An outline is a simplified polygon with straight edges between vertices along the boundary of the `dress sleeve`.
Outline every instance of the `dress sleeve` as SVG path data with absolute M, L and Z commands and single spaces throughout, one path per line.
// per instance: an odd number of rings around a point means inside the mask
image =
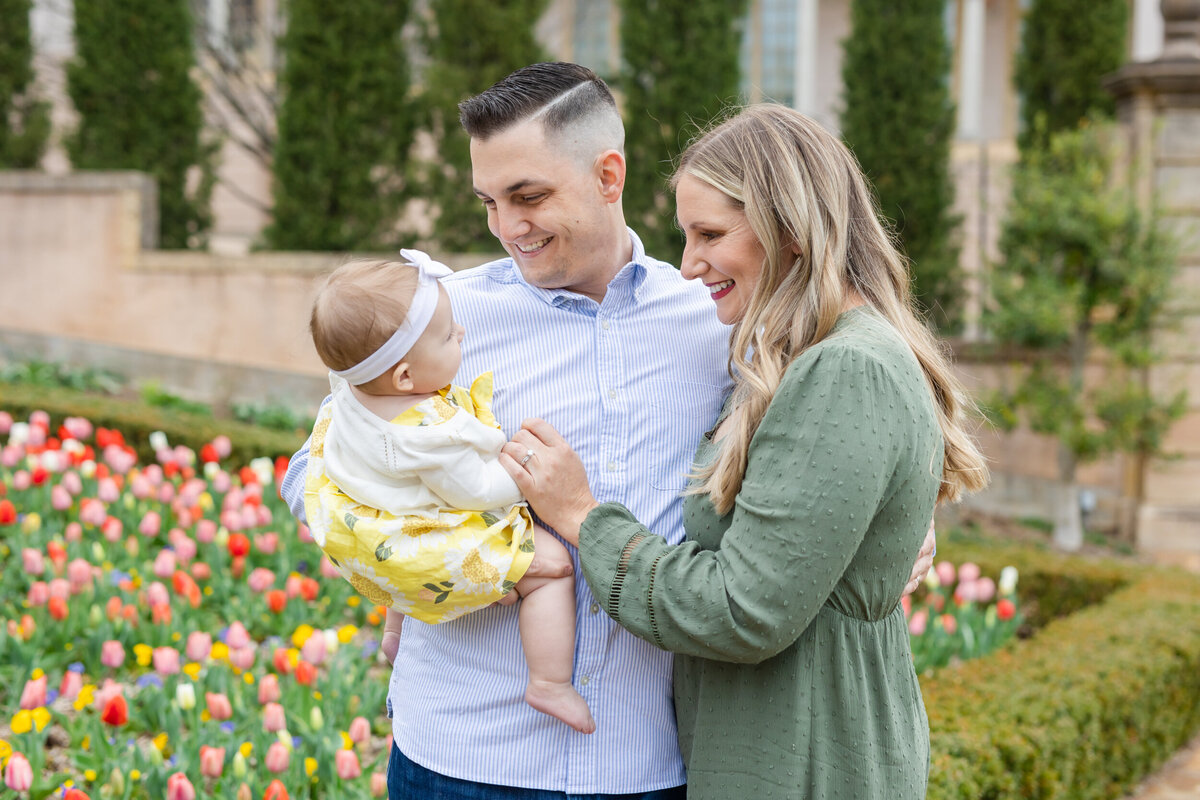
M 421 482 L 445 501 L 446 507 L 466 510 L 483 511 L 507 507 L 523 501 L 520 490 L 496 458 L 482 453 L 470 446 L 464 445 L 452 449 L 447 448 L 436 454 L 436 462 L 420 472 Z
M 607 503 L 590 512 L 580 531 L 581 565 L 591 589 L 617 623 L 666 650 L 722 661 L 757 663 L 782 652 L 800 636 L 829 597 L 859 547 L 891 481 L 899 448 L 894 439 L 905 434 L 896 410 L 894 385 L 883 365 L 862 351 L 835 344 L 804 355 L 789 368 L 750 445 L 746 472 L 719 549 L 706 551 L 693 541 L 673 546 L 643 528 L 624 507 Z

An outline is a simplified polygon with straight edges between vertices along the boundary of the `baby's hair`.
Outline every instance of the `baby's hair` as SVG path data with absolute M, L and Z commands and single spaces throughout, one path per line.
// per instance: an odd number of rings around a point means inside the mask
M 382 260 L 355 260 L 342 265 L 329 275 L 321 285 L 313 304 L 310 321 L 310 331 L 319 357 L 330 370 L 338 371 L 347 369 L 361 362 L 381 347 L 395 332 L 405 319 L 418 284 L 418 270 L 402 262 Z

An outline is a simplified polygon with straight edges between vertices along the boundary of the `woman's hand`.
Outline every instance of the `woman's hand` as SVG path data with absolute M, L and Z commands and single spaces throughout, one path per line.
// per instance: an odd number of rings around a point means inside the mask
M 907 595 L 912 594 L 924 580 L 932 566 L 934 555 L 936 551 L 936 536 L 934 520 L 931 520 L 927 533 L 912 569 L 909 580 L 902 594 Z
M 579 529 L 586 515 L 598 505 L 588 486 L 587 476 L 581 460 L 550 424 L 540 419 L 525 420 L 522 427 L 502 449 L 499 460 L 516 483 L 539 518 L 572 545 L 578 546 Z

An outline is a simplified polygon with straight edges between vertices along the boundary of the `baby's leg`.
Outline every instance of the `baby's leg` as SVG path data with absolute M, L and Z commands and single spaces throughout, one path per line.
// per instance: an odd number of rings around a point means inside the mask
M 525 696 L 526 702 L 534 708 L 559 719 L 582 733 L 593 733 L 595 724 L 587 704 L 571 684 L 575 634 L 575 601 L 573 576 L 556 578 L 527 577 L 520 580 L 515 588 L 522 598 L 519 611 L 519 628 L 530 677 Z M 569 557 L 562 543 L 542 528 L 534 526 L 535 548 L 539 559 L 547 564 L 569 561 Z

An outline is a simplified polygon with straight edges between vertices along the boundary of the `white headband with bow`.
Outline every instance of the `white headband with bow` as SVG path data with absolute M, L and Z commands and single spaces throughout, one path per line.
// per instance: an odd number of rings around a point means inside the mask
M 426 329 L 435 311 L 439 297 L 438 280 L 453 273 L 450 268 L 431 259 L 430 255 L 418 250 L 401 249 L 400 254 L 410 265 L 418 270 L 418 284 L 404 321 L 384 344 L 367 358 L 350 368 L 332 373 L 354 385 L 361 385 L 377 378 L 402 359 L 414 346 Z

